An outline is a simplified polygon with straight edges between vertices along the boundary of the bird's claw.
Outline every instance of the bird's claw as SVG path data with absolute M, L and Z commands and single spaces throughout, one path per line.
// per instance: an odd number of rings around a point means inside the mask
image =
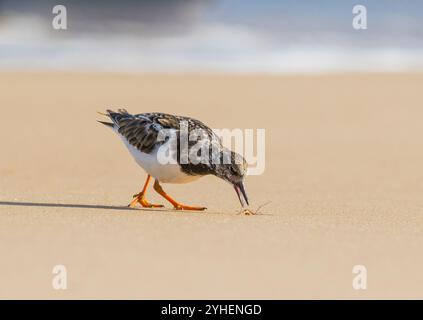
M 161 204 L 153 204 L 149 202 L 145 199 L 143 194 L 139 193 L 139 194 L 134 195 L 132 202 L 127 206 L 132 208 L 135 207 L 138 202 L 142 207 L 149 208 L 161 208 L 165 206 Z
M 174 210 L 184 210 L 199 211 L 203 211 L 207 209 L 206 207 L 201 207 L 191 206 L 180 204 L 176 204 L 178 205 L 174 205 Z

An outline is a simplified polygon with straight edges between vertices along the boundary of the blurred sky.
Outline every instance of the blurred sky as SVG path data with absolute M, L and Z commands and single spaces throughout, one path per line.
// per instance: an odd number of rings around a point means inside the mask
M 355 71 L 414 71 L 423 70 L 423 0 L 383 0 L 351 1 L 323 0 L 319 1 L 269 0 L 259 1 L 237 0 L 158 0 L 154 1 L 68 0 L 57 2 L 53 0 L 0 0 L 0 69 L 102 70 L 135 72 L 146 71 L 173 72 L 184 71 L 229 72 L 315 73 Z M 352 9 L 357 3 L 367 6 L 368 29 L 359 31 L 352 29 Z M 55 4 L 63 4 L 67 7 L 68 30 L 53 30 L 51 23 L 53 18 L 52 9 Z

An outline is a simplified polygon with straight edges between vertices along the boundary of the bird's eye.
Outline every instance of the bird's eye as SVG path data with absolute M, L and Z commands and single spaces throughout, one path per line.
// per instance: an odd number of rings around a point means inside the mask
M 235 168 L 231 166 L 230 169 L 231 173 L 234 175 L 238 174 L 237 173 L 236 169 Z

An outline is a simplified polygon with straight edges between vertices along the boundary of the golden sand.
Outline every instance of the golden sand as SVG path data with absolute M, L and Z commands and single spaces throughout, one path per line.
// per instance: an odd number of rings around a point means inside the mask
M 0 74 L 0 147 L 0 298 L 368 298 L 423 298 L 423 103 L 423 74 L 300 76 L 148 75 L 32 73 L 4 73 Z M 266 128 L 266 170 L 263 175 L 249 177 L 246 184 L 252 210 L 270 201 L 257 215 L 239 215 L 238 198 L 229 185 L 210 176 L 188 185 L 163 185 L 168 192 L 183 203 L 208 206 L 208 211 L 202 213 L 123 208 L 142 185 L 146 175 L 135 163 L 119 139 L 95 120 L 100 117 L 96 112 L 113 107 L 124 107 L 135 113 L 158 111 L 191 116 L 200 119 L 214 128 Z M 51 287 L 53 265 L 65 264 L 68 274 L 68 290 L 58 291 Z M 368 271 L 367 290 L 357 291 L 352 288 L 353 265 L 365 265 Z M 149 200 L 155 203 L 163 201 L 150 189 Z

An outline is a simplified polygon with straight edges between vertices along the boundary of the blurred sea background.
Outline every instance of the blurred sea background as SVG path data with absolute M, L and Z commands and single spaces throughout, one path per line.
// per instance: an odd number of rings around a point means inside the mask
M 330 0 L 315 1 L 273 0 L 258 1 L 226 0 L 121 1 L 99 0 L 87 1 L 77 0 L 59 1 L 50 0 L 28 1 L 0 0 L 0 70 L 118 71 L 123 72 L 218 72 L 245 73 L 296 73 L 381 72 L 423 71 L 423 1 L 415 0 L 346 0 L 342 1 Z M 367 7 L 367 30 L 355 30 L 352 26 L 353 16 L 352 9 L 357 3 Z M 52 8 L 58 4 L 65 5 L 67 10 L 67 30 L 54 30 L 52 26 L 53 15 Z

